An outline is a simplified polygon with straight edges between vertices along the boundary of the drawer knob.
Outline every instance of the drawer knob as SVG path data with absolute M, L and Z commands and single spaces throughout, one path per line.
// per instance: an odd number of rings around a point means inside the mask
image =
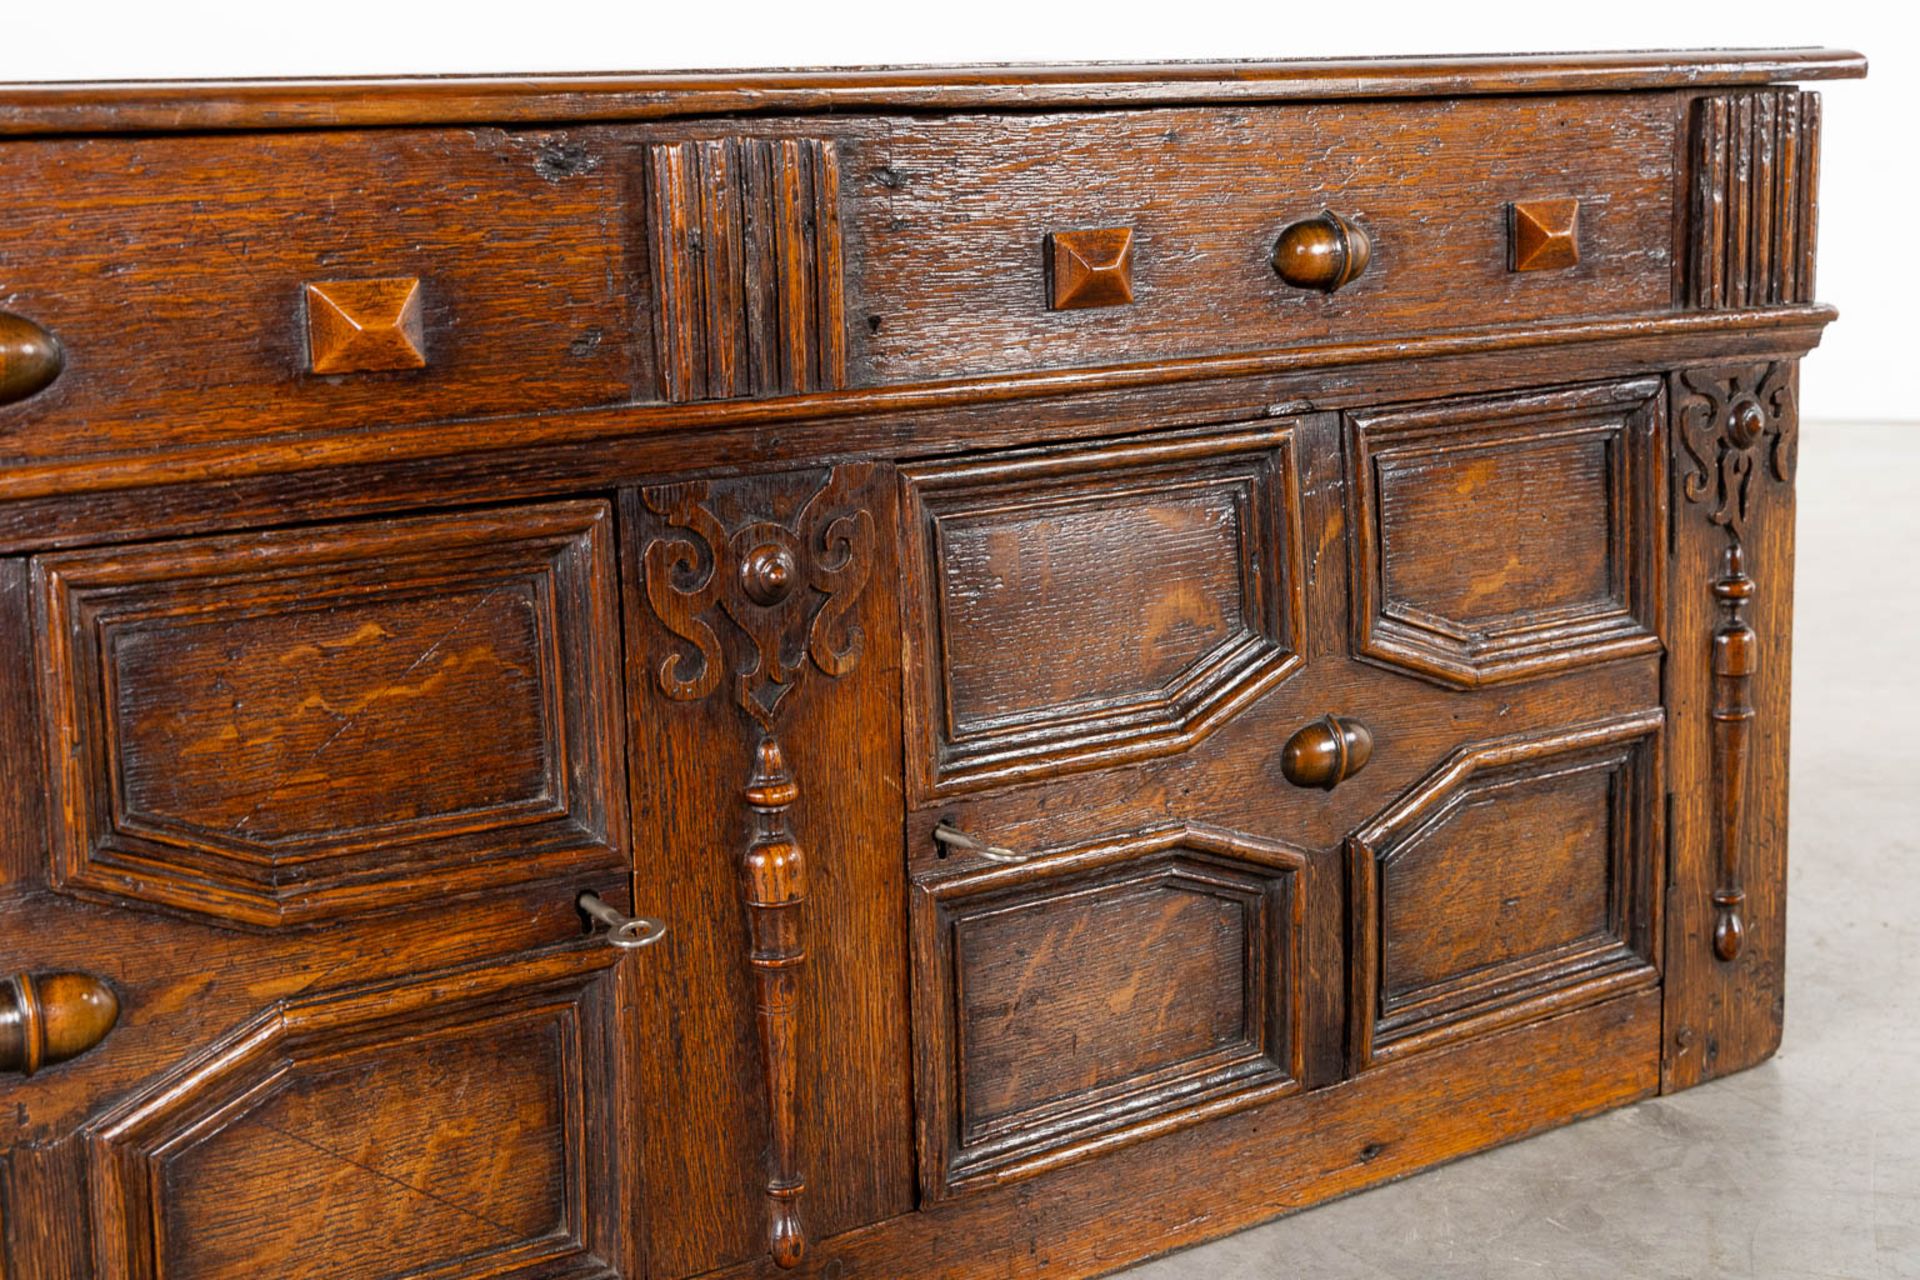
M 1359 226 L 1329 210 L 1316 217 L 1294 223 L 1282 231 L 1272 254 L 1272 267 L 1285 283 L 1298 288 L 1332 292 L 1350 284 L 1366 270 L 1371 256 L 1370 238 Z
M 58 341 L 43 327 L 24 317 L 0 310 L 0 406 L 27 399 L 45 388 L 57 379 L 64 366 L 64 353 Z
M 1374 743 L 1372 732 L 1359 721 L 1329 714 L 1297 731 L 1284 745 L 1281 761 L 1283 776 L 1296 787 L 1315 787 L 1329 791 L 1364 768 L 1370 758 Z
M 29 1077 L 42 1067 L 73 1059 L 97 1045 L 113 1027 L 119 1014 L 119 1003 L 113 991 L 102 980 L 86 974 L 61 972 L 34 974 L 20 972 L 0 981 L 0 1072 L 17 1072 Z

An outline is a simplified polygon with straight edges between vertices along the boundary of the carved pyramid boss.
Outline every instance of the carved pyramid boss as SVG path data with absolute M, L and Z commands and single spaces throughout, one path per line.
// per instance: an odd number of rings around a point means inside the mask
M 0 1274 L 11 1280 L 471 1277 L 1078 1277 L 1766 1058 L 1780 1034 L 1796 369 L 1835 313 L 1813 300 L 1820 101 L 1797 82 L 1863 74 L 1857 54 L 1780 50 L 1361 62 L 0 88 L 0 812 Z

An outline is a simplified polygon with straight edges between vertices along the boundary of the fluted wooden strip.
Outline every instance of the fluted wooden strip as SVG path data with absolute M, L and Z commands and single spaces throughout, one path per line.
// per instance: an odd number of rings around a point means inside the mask
M 779 396 L 842 388 L 845 368 L 843 277 L 838 211 L 838 164 L 831 145 L 815 139 L 725 139 L 654 145 L 647 170 L 653 178 L 648 201 L 650 252 L 656 282 L 655 313 L 661 396 L 670 401 Z
M 1795 300 L 1811 300 L 1815 295 L 1815 250 L 1817 239 L 1820 118 L 1820 99 L 1817 93 L 1800 94 L 1803 119 L 1800 143 L 1803 154 L 1803 167 L 1799 185 L 1798 211 L 1801 222 L 1798 246 L 1798 293 Z
M 1812 256 L 1815 236 L 1818 114 L 1818 96 L 1788 88 L 1705 96 L 1695 102 L 1692 130 L 1687 286 L 1689 306 L 1703 309 L 1748 308 L 1808 301 L 1813 297 Z

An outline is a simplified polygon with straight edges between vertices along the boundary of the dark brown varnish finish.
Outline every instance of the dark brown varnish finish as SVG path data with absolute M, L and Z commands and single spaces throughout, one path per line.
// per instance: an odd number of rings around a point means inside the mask
M 1474 59 L 0 88 L 0 963 L 0 1276 L 7 1280 L 326 1278 L 1084 1277 L 1556 1124 L 1753 1065 L 1778 1044 L 1783 986 L 1786 752 L 1798 363 L 1835 313 L 1813 300 L 1820 102 L 1791 82 L 1863 73 L 1857 54 L 1783 50 Z

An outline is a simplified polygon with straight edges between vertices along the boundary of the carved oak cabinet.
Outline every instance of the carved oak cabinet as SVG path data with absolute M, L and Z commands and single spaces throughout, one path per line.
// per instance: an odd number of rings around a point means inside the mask
M 0 1267 L 5 1280 L 465 1277 L 1078 1277 L 1764 1059 L 1780 1034 L 1797 363 L 1834 315 L 1813 293 L 1820 100 L 1794 83 L 1864 74 L 1857 54 L 1782 50 L 1440 60 L 559 78 L 0 86 Z

